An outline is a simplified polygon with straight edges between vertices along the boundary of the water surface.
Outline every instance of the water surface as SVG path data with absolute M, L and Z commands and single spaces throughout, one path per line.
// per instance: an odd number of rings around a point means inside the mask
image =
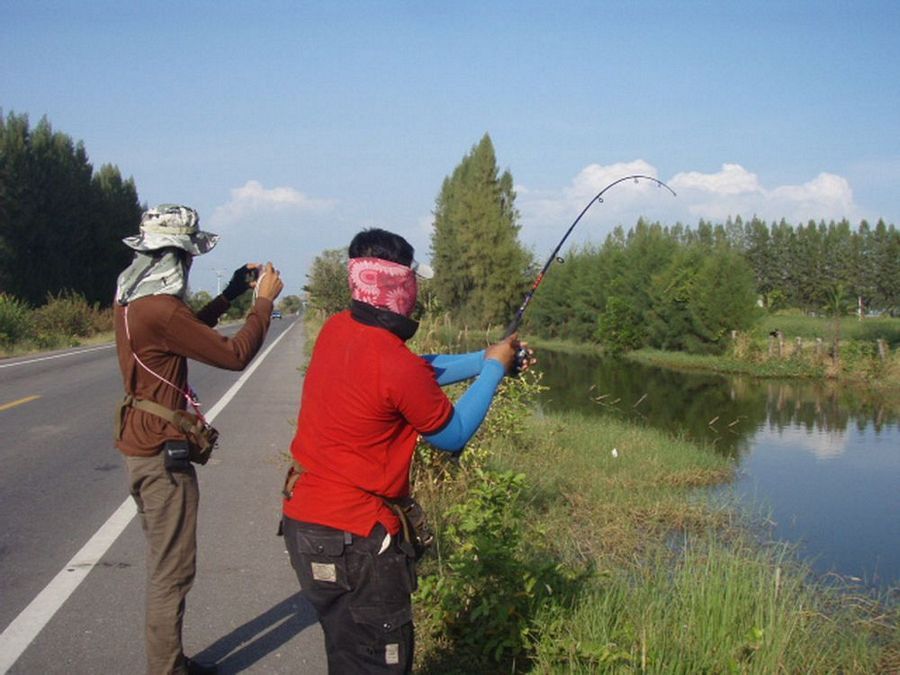
M 749 505 L 766 509 L 774 523 L 773 536 L 798 544 L 800 551 L 819 573 L 833 572 L 882 589 L 900 585 L 900 416 L 876 398 L 826 382 L 756 380 L 748 376 L 725 376 L 681 372 L 646 366 L 628 361 L 542 351 L 540 367 L 549 390 L 542 395 L 541 405 L 548 409 L 576 409 L 592 414 L 615 416 L 696 440 L 735 459 L 739 468 L 734 483 L 726 487 Z

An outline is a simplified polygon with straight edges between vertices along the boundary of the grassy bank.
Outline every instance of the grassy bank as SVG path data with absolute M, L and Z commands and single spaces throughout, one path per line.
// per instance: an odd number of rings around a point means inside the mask
M 794 310 L 765 315 L 748 333 L 740 334 L 729 343 L 724 354 L 719 356 L 695 355 L 649 349 L 642 349 L 629 354 L 629 358 L 648 364 L 683 369 L 698 369 L 727 373 L 742 373 L 760 377 L 784 377 L 827 378 L 891 388 L 900 386 L 900 319 L 886 317 L 868 318 L 861 321 L 852 317 L 843 317 L 838 325 L 832 318 L 810 317 Z M 878 340 L 883 342 L 884 356 L 879 353 Z M 834 353 L 837 338 L 837 359 Z
M 502 672 L 638 672 L 661 673 L 733 672 L 888 673 L 900 669 L 900 637 L 896 604 L 889 610 L 867 597 L 818 585 L 786 546 L 761 543 L 751 532 L 750 523 L 735 508 L 712 501 L 704 488 L 730 480 L 734 466 L 711 450 L 619 421 L 567 414 L 537 417 L 528 413 L 520 390 L 529 383 L 510 382 L 484 429 L 458 467 L 446 465 L 436 453 L 422 450 L 415 476 L 416 493 L 423 498 L 440 534 L 436 552 L 422 567 L 422 587 L 416 606 L 420 649 L 417 671 L 429 673 Z

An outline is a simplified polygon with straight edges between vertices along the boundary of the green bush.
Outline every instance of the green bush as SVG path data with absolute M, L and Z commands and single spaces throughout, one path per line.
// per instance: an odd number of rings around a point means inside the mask
M 0 292 L 0 346 L 9 347 L 22 340 L 32 331 L 31 313 L 29 307 L 23 302 L 12 296 Z
M 455 651 L 475 660 L 480 669 L 487 669 L 489 664 L 508 664 L 527 656 L 536 631 L 535 618 L 547 601 L 571 597 L 569 592 L 563 592 L 574 580 L 554 558 L 542 541 L 543 533 L 527 526 L 528 520 L 523 495 L 526 476 L 508 471 L 498 472 L 476 469 L 471 477 L 474 482 L 465 499 L 451 508 L 447 514 L 449 523 L 442 535 L 442 547 L 451 551 L 442 559 L 439 571 L 420 580 L 417 600 L 427 613 L 430 632 L 452 643 Z
M 36 341 L 42 345 L 51 345 L 71 338 L 88 337 L 104 330 L 110 330 L 112 326 L 111 313 L 100 310 L 97 305 L 91 306 L 81 294 L 70 291 L 62 291 L 57 296 L 49 295 L 46 304 L 34 311 L 33 316 Z

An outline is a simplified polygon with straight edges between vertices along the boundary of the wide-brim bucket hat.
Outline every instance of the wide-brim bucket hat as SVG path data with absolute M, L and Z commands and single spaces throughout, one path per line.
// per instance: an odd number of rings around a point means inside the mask
M 199 217 L 195 209 L 186 206 L 170 204 L 162 204 L 143 213 L 140 225 L 140 233 L 123 239 L 124 243 L 134 250 L 144 252 L 170 247 L 179 248 L 195 256 L 207 253 L 216 245 L 219 235 L 199 230 Z

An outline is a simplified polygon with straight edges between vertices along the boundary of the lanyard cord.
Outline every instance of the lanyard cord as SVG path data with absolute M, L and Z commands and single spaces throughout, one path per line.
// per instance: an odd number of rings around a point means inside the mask
M 179 387 L 150 369 L 137 355 L 134 350 L 132 343 L 128 321 L 128 307 L 127 303 L 124 308 L 124 318 L 126 335 L 131 349 L 133 358 L 143 369 L 164 383 L 176 390 L 184 397 L 186 401 L 194 410 L 203 424 L 207 424 L 205 418 L 201 412 L 200 403 L 195 393 L 188 384 L 187 393 Z
M 257 277 L 255 285 L 253 289 L 253 298 L 254 304 L 258 297 L 259 291 L 260 281 L 265 277 L 265 272 L 263 272 Z

